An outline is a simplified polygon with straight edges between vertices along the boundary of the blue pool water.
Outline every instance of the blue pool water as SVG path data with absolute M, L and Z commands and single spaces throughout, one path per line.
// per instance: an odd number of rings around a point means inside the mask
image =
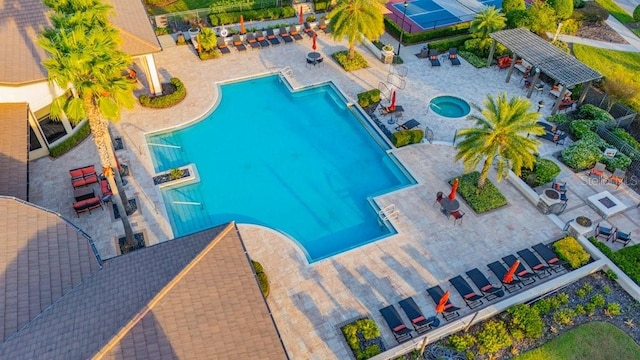
M 434 98 L 430 102 L 430 109 L 434 112 L 442 116 L 452 118 L 458 118 L 466 116 L 470 113 L 470 106 L 466 100 L 453 96 L 439 96 Z
M 347 106 L 341 96 L 330 83 L 292 93 L 279 76 L 274 75 L 222 85 L 220 104 L 205 118 L 189 126 L 174 131 L 147 135 L 148 144 L 164 144 L 181 148 L 149 145 L 156 171 L 160 172 L 195 162 L 201 182 L 161 190 L 175 236 L 182 236 L 231 221 L 261 225 L 277 230 L 291 237 L 303 248 L 310 263 L 368 243 L 394 233 L 393 228 L 382 224 L 370 201 L 371 197 L 415 183 L 386 152 L 386 145 L 369 126 L 355 108 Z

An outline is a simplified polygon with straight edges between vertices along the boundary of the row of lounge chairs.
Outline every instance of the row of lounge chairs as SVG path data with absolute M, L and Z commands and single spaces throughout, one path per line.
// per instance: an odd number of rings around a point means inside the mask
M 603 225 L 599 223 L 596 227 L 595 232 L 595 238 L 604 238 L 606 242 L 610 241 L 613 243 L 618 242 L 622 243 L 625 248 L 631 241 L 631 234 L 620 230 L 616 228 L 611 226 Z
M 261 30 L 257 30 L 254 34 L 250 32 L 245 35 L 245 41 L 243 41 L 240 35 L 236 34 L 232 36 L 232 45 L 239 51 L 246 51 L 248 46 L 253 49 L 262 48 L 272 45 L 279 45 L 281 40 L 285 43 L 289 43 L 304 39 L 303 37 L 295 25 L 291 25 L 288 32 L 285 26 L 280 27 L 278 37 L 275 33 L 273 29 L 267 29 L 265 33 Z M 224 37 L 220 36 L 217 39 L 217 48 L 224 54 L 231 53 Z M 310 38 L 316 33 L 308 22 L 304 24 L 303 30 Z M 326 32 L 326 23 L 322 22 L 317 26 Z
M 439 54 L 437 49 L 430 49 L 428 54 L 428 58 L 430 62 L 432 67 L 439 66 L 441 65 L 440 61 L 438 58 Z M 458 57 L 457 48 L 450 48 L 447 56 L 453 66 L 457 66 L 461 65 L 461 63 Z

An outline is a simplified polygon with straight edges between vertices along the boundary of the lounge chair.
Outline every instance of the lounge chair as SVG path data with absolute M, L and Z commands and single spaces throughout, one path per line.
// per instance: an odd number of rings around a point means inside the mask
M 227 45 L 225 40 L 224 37 L 221 36 L 217 38 L 217 46 L 221 53 L 224 54 L 228 54 L 231 52 Z
M 413 119 L 411 119 L 401 124 L 394 129 L 398 131 L 401 130 L 409 130 L 414 128 L 420 125 L 420 124 L 417 120 Z
M 80 213 L 89 212 L 94 209 L 103 208 L 99 197 L 93 196 L 91 198 L 74 202 L 73 208 L 79 218 Z
M 379 310 L 385 321 L 392 332 L 398 343 L 401 343 L 408 340 L 412 338 L 411 331 L 403 322 L 399 314 L 392 304 L 388 306 Z
M 619 169 L 615 169 L 614 173 L 611 175 L 607 181 L 616 184 L 616 188 L 620 188 L 619 187 L 622 183 L 626 174 L 627 173 L 623 170 Z
M 452 285 L 462 297 L 469 308 L 473 309 L 483 304 L 482 300 L 484 296 L 476 293 L 462 276 L 459 275 L 455 277 L 448 280 Z
M 311 26 L 309 22 L 305 22 L 303 28 L 304 33 L 308 35 L 309 37 L 313 37 L 313 36 L 315 32 Z
M 505 266 L 498 261 L 493 262 L 487 265 L 488 267 L 501 282 L 509 293 L 519 290 L 522 286 L 520 279 L 515 278 L 510 282 L 505 282 L 505 276 L 509 270 Z
M 457 48 L 450 48 L 449 51 L 449 59 L 452 65 L 455 66 L 461 65 L 461 63 L 458 57 L 457 50 Z
M 424 333 L 433 328 L 438 327 L 440 323 L 439 319 L 435 316 L 427 318 L 425 317 L 411 296 L 405 299 L 400 301 L 399 304 L 407 316 L 410 320 L 415 330 L 419 334 Z
M 245 45 L 243 43 L 240 37 L 240 35 L 236 34 L 234 34 L 232 39 L 233 45 L 238 51 L 246 51 L 247 49 Z
M 590 170 L 589 175 L 590 176 L 595 176 L 599 178 L 605 177 L 604 176 L 604 174 L 606 169 L 606 165 L 602 163 L 598 162 L 596 162 L 595 167 Z
M 98 178 L 94 166 L 90 165 L 91 166 L 86 166 L 81 168 L 73 169 L 69 171 L 73 188 L 85 186 L 98 182 Z
M 283 26 L 284 27 L 280 27 L 279 32 L 280 37 L 284 40 L 285 43 L 289 43 L 294 41 L 293 39 L 287 31 L 285 27 Z
M 100 179 L 101 192 L 102 196 L 101 197 L 102 201 L 109 201 L 111 196 L 113 195 L 113 193 L 106 179 L 102 179 L 101 181 Z
M 402 106 L 401 105 L 397 105 L 396 104 L 395 109 L 393 109 L 389 106 L 385 107 L 386 106 L 382 106 L 379 111 L 380 115 L 388 115 L 399 112 L 404 112 L 404 110 Z
M 297 27 L 296 25 L 292 24 L 289 28 L 289 34 L 294 40 L 298 41 L 303 39 L 303 36 L 298 32 Z
M 555 272 L 560 272 L 566 270 L 563 266 L 567 263 L 559 259 L 554 251 L 546 245 L 542 243 L 540 243 L 533 246 L 533 250 L 537 252 L 542 258 L 551 268 Z
M 535 282 L 535 273 L 532 272 L 525 268 L 523 264 L 520 262 L 516 269 L 515 275 L 521 280 L 524 286 L 529 285 Z M 510 254 L 501 258 L 504 261 L 508 268 L 512 268 L 510 267 L 518 260 L 515 256 Z
M 449 320 L 459 316 L 458 312 L 461 308 L 454 306 L 448 299 L 445 304 L 444 310 L 442 314 L 445 320 Z M 437 306 L 444 295 L 444 293 L 440 286 L 437 285 L 427 289 L 427 292 Z
M 246 37 L 247 43 L 251 48 L 260 48 L 260 44 L 256 39 L 253 33 L 247 33 Z
M 321 18 L 318 24 L 318 29 L 323 31 L 325 34 L 329 32 L 328 30 L 328 26 L 324 18 L 322 20 Z
M 257 30 L 259 31 L 256 31 L 255 36 L 256 40 L 257 40 L 261 47 L 267 47 L 271 44 L 270 43 L 266 38 L 264 34 L 261 30 Z
M 267 29 L 266 31 L 267 35 L 267 39 L 270 43 L 272 45 L 276 45 L 280 44 L 280 40 L 278 39 L 274 33 L 273 29 Z
M 484 295 L 485 299 L 489 301 L 499 297 L 504 297 L 504 292 L 502 286 L 498 287 L 494 286 L 486 277 L 482 272 L 476 268 L 473 269 L 468 271 L 467 270 L 466 274 Z
M 429 60 L 431 64 L 432 67 L 441 65 L 439 60 L 438 57 L 438 51 L 435 49 L 430 49 L 429 52 Z
M 517 252 L 518 256 L 524 260 L 527 264 L 535 273 L 540 279 L 550 276 L 551 274 L 549 266 L 543 264 L 533 252 L 527 248 Z
M 626 247 L 631 241 L 631 234 L 629 233 L 623 232 L 617 229 L 616 230 L 613 237 L 612 238 L 612 243 L 619 242 L 623 243 L 623 247 Z
M 609 241 L 614 235 L 615 231 L 615 228 L 605 225 L 598 223 L 596 226 L 594 236 L 596 239 L 601 237 L 605 239 L 605 241 Z

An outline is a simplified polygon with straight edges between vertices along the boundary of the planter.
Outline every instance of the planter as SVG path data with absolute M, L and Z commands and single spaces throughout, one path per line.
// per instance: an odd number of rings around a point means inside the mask
M 192 42 L 192 43 L 197 50 L 198 47 L 198 43 L 197 36 L 198 36 L 200 32 L 200 28 L 190 28 L 188 31 L 189 36 Z
M 172 173 L 174 169 L 157 174 L 153 177 L 154 185 L 157 185 L 161 188 L 182 184 L 199 180 L 195 166 L 195 164 L 190 164 L 185 166 L 177 168 L 181 172 L 181 176 L 177 177 Z

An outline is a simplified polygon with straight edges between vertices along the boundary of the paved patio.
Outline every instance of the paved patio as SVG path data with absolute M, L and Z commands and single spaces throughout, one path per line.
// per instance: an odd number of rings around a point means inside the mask
M 263 264 L 271 283 L 271 294 L 268 301 L 291 359 L 348 359 L 350 352 L 338 328 L 340 324 L 359 316 L 371 316 L 380 326 L 387 348 L 397 344 L 377 310 L 411 295 L 427 315 L 434 314 L 433 304 L 426 294 L 425 288 L 438 284 L 449 290 L 448 279 L 476 266 L 487 274 L 486 264 L 508 254 L 540 242 L 548 242 L 563 235 L 559 225 L 580 215 L 588 216 L 597 223 L 600 217 L 585 203 L 588 196 L 606 190 L 622 200 L 630 209 L 608 219 L 611 224 L 630 231 L 636 239 L 640 237 L 639 196 L 623 185 L 618 189 L 609 184 L 596 184 L 583 173 L 575 174 L 564 166 L 560 178 L 569 184 L 568 209 L 558 217 L 542 215 L 508 180 L 496 184 L 509 200 L 508 207 L 478 216 L 462 202 L 462 210 L 467 213 L 459 226 L 443 215 L 434 204 L 436 191 L 449 191 L 448 179 L 461 174 L 462 166 L 453 162 L 455 151 L 450 145 L 456 130 L 472 124 L 464 119 L 445 119 L 428 111 L 429 99 L 447 93 L 480 105 L 487 95 L 506 91 L 510 96 L 526 94 L 517 75 L 505 84 L 506 73 L 493 68 L 477 70 L 463 60 L 460 67 L 452 67 L 446 59 L 439 68 L 432 68 L 427 60 L 416 58 L 422 46 L 402 47 L 401 54 L 409 71 L 405 89 L 398 91 L 398 103 L 405 108 L 404 120 L 415 118 L 434 132 L 436 142 L 405 147 L 392 151 L 417 180 L 419 184 L 377 198 L 379 206 L 395 204 L 402 214 L 392 222 L 399 234 L 309 266 L 300 249 L 292 241 L 271 230 L 250 225 L 239 224 L 249 255 Z M 298 43 L 228 55 L 216 60 L 201 62 L 190 47 L 169 47 L 155 56 L 161 76 L 166 80 L 178 76 L 185 84 L 189 95 L 180 105 L 164 110 L 155 110 L 138 107 L 125 112 L 121 122 L 113 126 L 113 133 L 124 137 L 125 149 L 117 152 L 122 162 L 129 165 L 132 175 L 128 177 L 127 193 L 138 201 L 140 209 L 131 219 L 134 230 L 143 231 L 148 246 L 173 238 L 160 193 L 151 180 L 154 171 L 143 134 L 196 120 L 210 110 L 219 96 L 217 82 L 246 77 L 290 67 L 293 73 L 287 78 L 295 88 L 332 80 L 354 103 L 358 92 L 375 88 L 387 79 L 388 68 L 361 46 L 357 50 L 366 57 L 372 67 L 346 74 L 328 57 L 331 53 L 345 48 L 346 44 L 333 42 L 329 37 L 321 34 L 318 38 L 319 49 L 327 59 L 324 66 L 310 69 L 305 66 L 305 57 L 312 47 L 308 37 Z M 61 213 L 92 236 L 102 257 L 109 258 L 118 254 L 115 244 L 116 235 L 124 233 L 119 220 L 114 220 L 110 210 L 98 210 L 77 217 L 71 207 L 73 197 L 68 170 L 80 166 L 100 163 L 91 138 L 58 160 L 44 158 L 30 163 L 30 201 Z M 540 155 L 549 157 L 562 148 L 543 140 Z M 552 104 L 547 90 L 542 95 L 532 96 L 532 108 L 541 98 L 549 105 L 541 110 L 547 116 Z M 462 307 L 462 299 L 453 290 L 452 301 Z M 385 36 L 383 43 L 396 43 Z M 247 94 L 248 100 L 257 94 Z

